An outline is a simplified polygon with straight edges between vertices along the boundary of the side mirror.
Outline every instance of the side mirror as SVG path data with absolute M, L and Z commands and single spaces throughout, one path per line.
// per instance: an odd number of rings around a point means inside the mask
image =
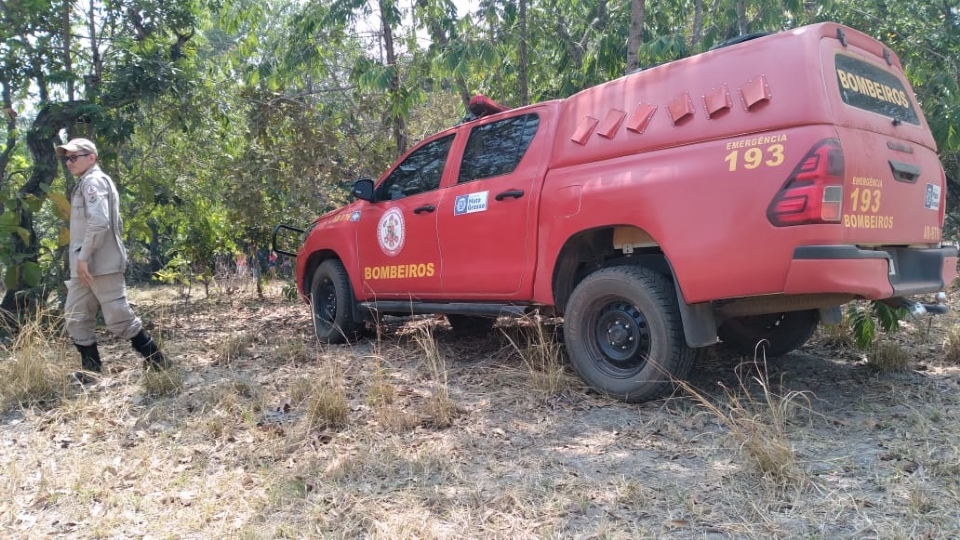
M 360 179 L 353 184 L 352 193 L 356 199 L 372 202 L 374 197 L 374 182 L 370 179 Z

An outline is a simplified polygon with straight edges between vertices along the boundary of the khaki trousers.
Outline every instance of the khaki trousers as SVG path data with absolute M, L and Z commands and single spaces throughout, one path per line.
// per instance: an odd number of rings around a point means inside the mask
M 84 346 L 96 344 L 97 340 L 95 329 L 97 308 L 101 307 L 106 325 L 110 332 L 123 339 L 131 339 L 139 333 L 142 327 L 141 321 L 134 313 L 128 303 L 123 272 L 94 276 L 90 286 L 85 285 L 76 277 L 66 281 L 67 295 L 65 308 L 66 330 L 76 344 Z

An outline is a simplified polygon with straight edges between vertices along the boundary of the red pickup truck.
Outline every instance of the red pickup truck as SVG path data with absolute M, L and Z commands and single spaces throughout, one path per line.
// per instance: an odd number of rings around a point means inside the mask
M 768 356 L 784 354 L 806 343 L 820 322 L 838 323 L 841 305 L 856 299 L 884 300 L 923 309 L 913 296 L 941 291 L 956 277 L 957 248 L 941 244 L 946 180 L 933 138 L 897 58 L 888 48 L 866 35 L 834 23 L 822 23 L 762 37 L 627 75 L 562 99 L 483 115 L 423 140 L 376 180 L 358 180 L 352 189 L 356 202 L 316 219 L 297 254 L 296 279 L 301 294 L 311 302 L 317 339 L 335 344 L 354 336 L 365 319 L 378 314 L 443 313 L 455 328 L 480 324 L 488 318 L 537 310 L 563 316 L 567 355 L 580 376 L 597 390 L 632 402 L 661 396 L 691 369 L 694 348 L 712 345 L 719 339 L 750 353 L 764 339 Z

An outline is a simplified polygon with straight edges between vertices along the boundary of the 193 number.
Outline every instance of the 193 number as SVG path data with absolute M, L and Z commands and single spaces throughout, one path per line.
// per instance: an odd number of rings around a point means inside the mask
M 881 202 L 881 190 L 865 189 L 855 188 L 850 196 L 852 203 L 852 212 L 877 213 L 879 210 Z
M 775 167 L 781 165 L 784 161 L 784 148 L 782 144 L 774 144 L 763 149 L 756 147 L 750 148 L 743 153 L 743 168 L 750 170 L 755 169 L 763 165 L 770 167 Z M 740 166 L 740 149 L 728 153 L 724 160 L 728 163 L 730 172 L 736 172 Z

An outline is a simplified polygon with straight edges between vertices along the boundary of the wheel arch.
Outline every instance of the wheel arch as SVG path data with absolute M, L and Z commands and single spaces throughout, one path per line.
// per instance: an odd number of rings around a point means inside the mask
M 574 289 L 586 276 L 597 270 L 611 266 L 632 264 L 650 268 L 664 275 L 672 276 L 673 272 L 658 242 L 644 229 L 630 225 L 611 224 L 580 231 L 570 236 L 558 252 L 554 265 L 552 276 L 552 287 L 554 304 L 562 313 Z
M 308 297 L 312 286 L 312 281 L 317 268 L 326 260 L 335 259 L 343 263 L 342 259 L 335 251 L 324 249 L 315 251 L 309 254 L 307 261 L 304 267 L 304 271 L 301 277 L 301 283 L 302 289 Z
M 309 255 L 304 268 L 305 269 L 301 284 L 306 300 L 310 302 L 310 292 L 312 289 L 312 281 L 317 268 L 324 262 L 328 260 L 337 260 L 343 265 L 349 279 L 352 290 L 354 300 L 352 308 L 355 320 L 361 320 L 368 318 L 368 314 L 361 309 L 357 294 L 357 281 L 359 277 L 351 273 L 351 269 L 337 252 L 329 249 L 322 249 L 313 252 Z
M 610 266 L 633 265 L 648 268 L 673 280 L 680 309 L 686 342 L 691 347 L 700 347 L 714 344 L 717 340 L 717 325 L 712 303 L 690 305 L 685 302 L 680 283 L 670 261 L 655 238 L 643 228 L 632 225 L 613 224 L 581 231 L 570 236 L 559 251 L 553 268 L 552 279 L 553 300 L 558 312 L 562 314 L 573 291 L 584 278 L 593 272 Z

